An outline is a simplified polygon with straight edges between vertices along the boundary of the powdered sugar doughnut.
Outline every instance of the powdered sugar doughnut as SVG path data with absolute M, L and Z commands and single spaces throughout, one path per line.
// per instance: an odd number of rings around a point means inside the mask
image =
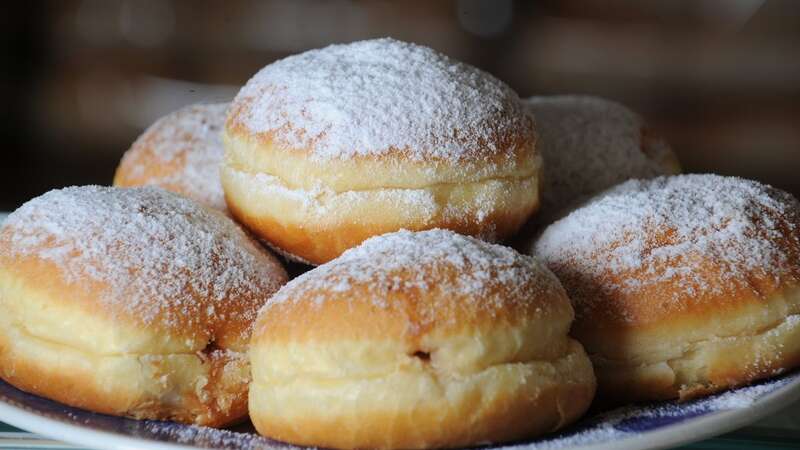
M 548 224 L 581 201 L 621 182 L 635 178 L 648 178 L 679 173 L 680 168 L 676 157 L 666 142 L 652 133 L 639 115 L 619 103 L 598 97 L 586 96 L 560 95 L 556 96 L 532 97 L 524 102 L 534 117 L 539 135 L 538 147 L 545 162 L 542 191 L 542 209 L 535 219 L 538 224 Z
M 712 175 L 688 175 L 625 182 L 547 228 L 535 246 L 536 252 L 559 277 L 575 305 L 577 317 L 573 333 L 586 347 L 597 371 L 600 395 L 612 401 L 688 398 L 751 382 L 800 365 L 800 203 L 789 194 L 752 181 Z
M 287 252 L 317 264 L 333 258 L 371 236 L 404 228 L 418 230 L 440 227 L 490 239 L 501 239 L 513 234 L 537 206 L 540 160 L 536 152 L 533 124 L 516 93 L 490 75 L 424 47 L 388 39 L 380 39 L 333 46 L 292 56 L 266 66 L 245 85 L 232 104 L 224 135 L 226 155 L 223 171 L 223 184 L 232 213 L 258 235 Z
M 338 448 L 416 448 L 457 447 L 515 440 L 558 429 L 577 419 L 588 408 L 596 388 L 591 365 L 580 344 L 567 336 L 574 312 L 557 278 L 540 263 L 511 249 L 444 230 L 416 232 L 402 231 L 372 238 L 335 259 L 289 282 L 260 313 L 251 344 L 253 379 L 250 394 L 250 416 L 261 434 L 296 444 Z
M 246 397 L 250 375 L 246 351 L 257 311 L 287 279 L 284 268 L 224 215 L 156 187 L 127 189 L 87 186 L 52 191 L 23 205 L 8 217 L 0 231 L 0 376 L 20 389 L 92 411 L 137 418 L 164 419 L 215 426 L 233 422 L 246 415 Z
M 219 104 L 199 104 L 188 106 L 167 115 L 158 120 L 141 135 L 124 155 L 116 172 L 114 180 L 114 186 L 127 187 L 153 185 L 185 196 L 213 208 L 223 211 L 227 210 L 224 195 L 220 181 L 220 167 L 224 153 L 221 135 L 225 120 L 228 103 Z

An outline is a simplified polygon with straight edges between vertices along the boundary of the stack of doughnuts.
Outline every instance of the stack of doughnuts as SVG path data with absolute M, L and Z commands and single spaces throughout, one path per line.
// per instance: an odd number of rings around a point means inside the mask
M 427 48 L 386 38 L 312 50 L 268 65 L 249 80 L 230 104 L 192 105 L 161 118 L 143 133 L 122 159 L 111 187 L 86 186 L 52 191 L 23 205 L 0 227 L 0 377 L 20 389 L 99 413 L 222 427 L 250 417 L 259 434 L 289 443 L 340 449 L 461 447 L 528 439 L 569 426 L 595 402 L 600 406 L 642 401 L 694 398 L 800 367 L 800 203 L 789 194 L 753 181 L 713 175 L 682 175 L 674 152 L 632 111 L 612 101 L 586 96 L 533 97 L 524 101 L 500 79 Z M 305 273 L 291 280 L 272 250 L 303 266 Z M 513 242 L 520 252 L 497 243 Z

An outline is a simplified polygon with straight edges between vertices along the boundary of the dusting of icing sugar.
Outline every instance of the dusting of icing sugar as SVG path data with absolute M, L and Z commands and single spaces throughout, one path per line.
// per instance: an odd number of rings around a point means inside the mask
M 547 228 L 532 249 L 559 277 L 575 303 L 577 312 L 603 306 L 606 300 L 664 282 L 670 283 L 676 303 L 660 307 L 680 307 L 682 302 L 705 293 L 717 294 L 730 287 L 749 287 L 752 275 L 779 281 L 798 280 L 800 274 L 800 203 L 789 194 L 754 181 L 714 175 L 680 175 L 646 180 L 631 180 L 601 194 L 582 207 Z M 709 260 L 719 268 L 709 275 Z
M 222 214 L 187 199 L 155 187 L 119 188 L 84 186 L 51 191 L 26 203 L 8 217 L 0 231 L 0 258 L 13 261 L 15 257 L 34 257 L 55 263 L 66 282 L 79 284 L 85 280 L 98 282 L 103 286 L 95 301 L 113 314 L 124 313 L 145 323 L 172 327 L 196 321 L 201 324 L 216 319 L 253 321 L 258 308 L 286 281 L 286 274 L 278 262 L 255 243 L 232 221 Z M 242 303 L 241 307 L 226 307 Z
M 514 302 L 530 301 L 532 295 L 551 298 L 563 297 L 563 290 L 554 275 L 534 258 L 520 254 L 512 249 L 446 230 L 435 229 L 418 232 L 403 230 L 368 239 L 359 246 L 348 250 L 339 257 L 292 280 L 274 296 L 271 305 L 295 301 L 300 298 L 321 304 L 330 299 L 329 292 L 347 292 L 355 286 L 367 289 L 374 305 L 385 308 L 391 292 L 410 290 L 438 290 L 452 297 L 458 297 L 478 308 L 501 308 Z M 502 298 L 492 294 L 501 287 L 508 294 Z
M 544 168 L 542 194 L 542 212 L 546 217 L 545 222 L 551 221 L 562 210 L 579 201 L 626 180 L 636 178 L 648 178 L 676 173 L 676 164 L 668 164 L 675 159 L 666 143 L 643 135 L 645 124 L 640 116 L 619 103 L 597 97 L 587 96 L 562 95 L 560 96 L 532 97 L 524 102 L 534 117 L 539 135 L 537 146 L 544 160 Z
M 186 425 L 167 422 L 148 421 L 143 424 L 144 431 L 158 438 L 164 439 L 170 442 L 195 446 L 200 448 L 250 450 L 284 450 L 302 448 L 261 437 L 254 432 L 240 432 L 194 425 Z
M 216 209 L 226 211 L 226 205 L 223 191 L 219 178 L 219 170 L 224 154 L 221 133 L 226 118 L 228 103 L 219 104 L 198 104 L 185 107 L 161 118 L 148 128 L 134 143 L 129 151 L 123 157 L 121 165 L 129 167 L 131 179 L 144 180 L 144 185 L 155 185 L 179 193 Z M 160 171 L 153 172 L 153 168 L 148 166 L 155 163 L 159 164 L 163 167 L 174 167 L 174 170 Z
M 251 133 L 273 133 L 273 139 L 290 148 L 312 148 L 311 157 L 320 160 L 340 159 L 380 155 L 399 150 L 413 160 L 465 161 L 519 153 L 518 145 L 531 145 L 509 137 L 524 133 L 533 140 L 532 123 L 517 95 L 507 85 L 481 70 L 454 60 L 429 48 L 391 39 L 375 39 L 312 50 L 277 61 L 263 68 L 242 89 L 232 105 L 232 121 L 240 120 Z

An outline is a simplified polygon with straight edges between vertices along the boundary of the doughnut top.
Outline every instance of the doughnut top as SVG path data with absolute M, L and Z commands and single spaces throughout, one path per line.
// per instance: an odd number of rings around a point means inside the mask
M 512 155 L 531 145 L 518 137 L 521 133 L 532 141 L 533 126 L 516 94 L 502 82 L 477 68 L 458 62 L 429 48 L 391 39 L 376 39 L 312 50 L 277 61 L 263 68 L 245 85 L 232 104 L 228 128 L 244 127 L 249 133 L 268 136 L 279 145 L 296 151 L 309 149 L 309 156 L 318 161 L 382 156 L 398 152 L 411 160 L 456 162 L 467 159 L 496 157 L 505 154 Z
M 592 195 L 626 180 L 634 178 L 649 178 L 677 173 L 677 163 L 668 145 L 648 132 L 644 122 L 639 115 L 619 103 L 598 97 L 565 95 L 561 96 L 531 97 L 524 102 L 535 119 L 539 136 L 537 146 L 545 160 L 544 173 L 544 185 L 542 191 L 543 208 L 548 210 L 561 209 L 576 201 Z
M 211 207 L 224 211 L 226 207 L 223 190 L 219 178 L 220 165 L 224 155 L 221 133 L 225 121 L 228 103 L 190 105 L 161 118 L 148 128 L 134 143 L 122 159 L 115 184 L 126 186 L 155 185 L 171 191 L 179 193 Z
M 572 312 L 567 298 L 559 282 L 551 272 L 534 258 L 522 255 L 507 247 L 491 244 L 446 230 L 435 229 L 421 232 L 401 231 L 371 238 L 332 261 L 307 272 L 288 283 L 265 308 L 277 318 L 283 313 L 293 315 L 300 311 L 305 313 L 304 322 L 313 322 L 323 329 L 327 311 L 363 311 L 367 322 L 380 323 L 385 319 L 394 326 L 401 326 L 404 332 L 423 333 L 431 328 L 452 329 L 483 321 L 523 321 L 539 315 L 554 315 L 568 327 L 572 319 Z M 281 331 L 269 327 L 270 335 L 279 335 Z M 369 334 L 370 323 L 358 330 Z M 377 328 L 374 333 L 382 335 L 389 330 Z M 294 323 L 283 318 L 279 322 Z
M 286 280 L 286 274 L 277 261 L 260 248 L 236 225 L 221 213 L 203 207 L 190 200 L 154 187 L 124 189 L 94 186 L 84 186 L 51 191 L 26 203 L 10 215 L 0 231 L 0 264 L 7 270 L 19 269 L 24 276 L 35 279 L 61 278 L 69 295 L 62 300 L 77 303 L 104 316 L 123 317 L 125 321 L 182 335 L 204 335 L 218 329 L 241 333 L 231 339 L 247 338 L 258 310 Z M 48 267 L 54 268 L 55 272 L 44 270 Z
M 579 319 L 585 314 L 602 314 L 619 323 L 644 323 L 684 312 L 713 311 L 762 298 L 790 283 L 800 283 L 800 203 L 789 194 L 754 181 L 714 175 L 682 175 L 644 180 L 631 180 L 601 194 L 586 205 L 548 227 L 535 245 L 535 251 L 560 278 L 575 304 Z

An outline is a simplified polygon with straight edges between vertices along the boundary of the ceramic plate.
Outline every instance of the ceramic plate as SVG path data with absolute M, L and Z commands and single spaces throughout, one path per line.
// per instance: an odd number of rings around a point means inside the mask
M 748 387 L 686 403 L 667 402 L 619 409 L 589 416 L 560 433 L 535 440 L 486 448 L 509 450 L 535 450 L 544 449 L 627 450 L 664 448 L 700 440 L 745 426 L 779 410 L 800 399 L 800 373 L 793 373 Z M 157 421 L 139 421 L 92 413 L 69 407 L 20 391 L 0 381 L 0 421 L 37 434 L 90 448 L 113 450 L 166 450 L 203 448 L 256 450 L 269 449 L 293 449 L 297 447 L 258 437 L 247 424 L 226 431 Z
M 800 372 L 796 371 L 747 387 L 686 403 L 666 402 L 622 408 L 607 412 L 592 414 L 560 433 L 535 440 L 506 445 L 484 448 L 511 450 L 566 449 L 607 450 L 626 450 L 663 448 L 687 443 L 718 435 L 750 424 L 800 400 Z M 248 424 L 228 430 L 217 430 L 157 421 L 140 421 L 97 414 L 69 407 L 18 390 L 0 380 L 0 421 L 31 432 L 88 448 L 111 450 L 166 450 L 203 448 L 256 450 L 261 449 L 293 449 L 297 447 L 258 437 Z M 0 212 L 0 222 L 6 216 Z

